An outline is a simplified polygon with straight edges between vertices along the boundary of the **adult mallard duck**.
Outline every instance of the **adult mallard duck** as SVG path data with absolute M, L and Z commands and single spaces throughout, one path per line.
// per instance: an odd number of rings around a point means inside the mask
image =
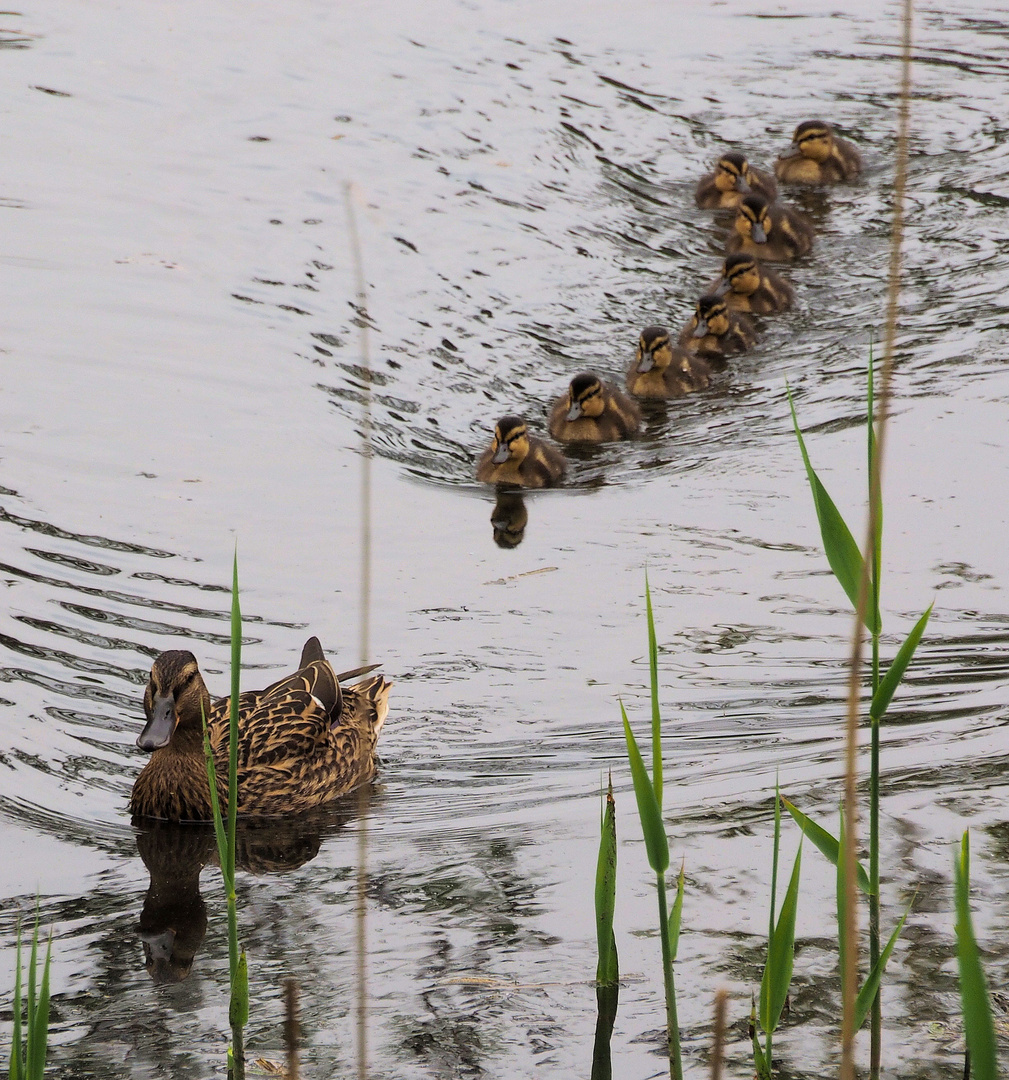
M 510 485 L 534 488 L 549 486 L 559 481 L 566 471 L 566 462 L 563 455 L 542 440 L 529 435 L 525 421 L 515 416 L 506 416 L 497 423 L 491 445 L 479 458 L 476 473 L 477 480 L 484 483 Z
M 732 151 L 720 156 L 713 173 L 699 181 L 695 194 L 695 200 L 698 207 L 708 209 L 735 208 L 748 193 L 755 192 L 763 195 L 771 202 L 777 197 L 777 185 L 773 176 L 750 166 L 744 154 Z
M 726 251 L 730 254 L 740 251 L 768 261 L 788 261 L 808 253 L 813 246 L 814 232 L 812 226 L 804 216 L 779 202 L 770 203 L 760 195 L 749 195 L 739 205 L 733 231 L 727 240 Z
M 662 327 L 652 326 L 644 328 L 640 335 L 635 358 L 628 371 L 626 383 L 630 392 L 638 398 L 665 399 L 681 396 L 705 388 L 709 385 L 711 370 L 707 362 L 700 357 L 671 344 L 669 332 Z
M 551 436 L 560 442 L 597 443 L 620 440 L 636 433 L 640 426 L 641 414 L 638 404 L 615 388 L 603 382 L 593 373 L 582 373 L 571 381 L 568 391 L 556 400 L 552 408 L 548 428 Z
M 371 779 L 375 771 L 375 745 L 388 711 L 388 696 L 392 683 L 377 675 L 343 688 L 339 681 L 366 675 L 375 665 L 337 675 L 325 657 L 318 639 L 312 636 L 305 645 L 298 671 L 262 690 L 243 692 L 239 698 L 238 814 L 250 817 L 284 816 L 328 803 Z M 212 703 L 194 655 L 187 651 L 162 652 L 153 665 L 143 701 L 147 723 L 136 743 L 153 754 L 134 784 L 129 805 L 133 816 L 175 821 L 212 819 L 212 812 L 203 746 L 202 718 L 205 714 L 215 761 L 222 812 L 227 808 L 230 697 Z
M 794 132 L 791 151 L 778 159 L 774 167 L 775 175 L 784 182 L 808 184 L 828 184 L 854 180 L 860 175 L 862 168 L 861 156 L 853 144 L 834 135 L 831 125 L 818 119 L 800 123 Z
M 695 352 L 709 359 L 723 359 L 730 355 L 747 351 L 757 339 L 753 322 L 746 314 L 730 309 L 723 298 L 713 294 L 707 294 L 699 298 L 694 315 L 680 333 L 679 344 L 690 352 Z
M 711 288 L 714 295 L 724 297 L 726 303 L 732 310 L 761 314 L 767 314 L 787 310 L 794 302 L 794 290 L 788 282 L 762 264 L 755 256 L 742 252 L 738 252 L 725 259 L 721 278 Z

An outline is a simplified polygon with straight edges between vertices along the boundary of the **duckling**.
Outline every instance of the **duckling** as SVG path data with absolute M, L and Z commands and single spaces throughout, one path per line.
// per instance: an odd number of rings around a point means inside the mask
M 811 184 L 827 184 L 854 180 L 860 175 L 862 168 L 861 156 L 853 144 L 834 135 L 831 125 L 818 119 L 799 124 L 794 133 L 791 150 L 776 161 L 774 168 L 775 175 L 784 182 Z
M 626 438 L 636 433 L 640 425 L 641 414 L 638 404 L 610 385 L 602 383 L 594 373 L 583 373 L 572 379 L 567 393 L 558 398 L 552 407 L 549 423 L 549 432 L 559 442 L 601 443 Z
M 641 332 L 635 358 L 628 371 L 626 383 L 630 392 L 640 398 L 662 399 L 680 396 L 707 388 L 710 382 L 711 368 L 704 359 L 672 344 L 667 329 L 651 325 Z
M 714 172 L 700 181 L 695 192 L 695 201 L 701 209 L 735 208 L 747 194 L 754 192 L 764 195 L 770 202 L 777 198 L 777 183 L 771 175 L 751 167 L 744 155 L 733 150 L 722 155 L 716 164 Z
M 392 684 L 379 674 L 343 689 L 339 681 L 365 675 L 377 665 L 337 675 L 325 657 L 317 637 L 306 641 L 298 671 L 260 691 L 244 691 L 239 699 L 238 815 L 259 818 L 285 816 L 328 803 L 371 779 L 375 771 L 374 747 L 388 712 L 388 695 Z M 129 808 L 135 817 L 173 820 L 211 820 L 212 812 L 203 745 L 203 716 L 206 720 L 214 756 L 222 811 L 226 809 L 230 698 L 212 702 L 192 652 L 177 650 L 162 653 L 154 662 L 143 701 L 147 723 L 136 743 L 153 754 L 133 785 Z
M 497 423 L 491 446 L 482 454 L 477 466 L 476 477 L 479 482 L 495 484 L 501 483 L 533 488 L 539 488 L 557 483 L 565 475 L 566 463 L 563 455 L 542 440 L 529 435 L 524 420 L 515 416 L 506 416 Z
M 723 359 L 728 355 L 746 352 L 756 340 L 755 326 L 749 316 L 729 308 L 725 300 L 715 294 L 706 294 L 698 299 L 694 316 L 680 333 L 679 344 L 691 352 L 695 352 L 710 359 Z
M 738 252 L 725 259 L 722 276 L 711 289 L 715 296 L 723 296 L 729 308 L 738 311 L 765 314 L 787 310 L 794 302 L 794 290 L 788 282 L 762 264 L 757 258 L 744 252 Z
M 808 253 L 812 247 L 814 236 L 812 227 L 804 216 L 779 202 L 769 203 L 761 195 L 749 195 L 739 205 L 734 225 L 734 232 L 730 234 L 726 246 L 727 253 L 744 252 L 767 261 L 788 261 Z

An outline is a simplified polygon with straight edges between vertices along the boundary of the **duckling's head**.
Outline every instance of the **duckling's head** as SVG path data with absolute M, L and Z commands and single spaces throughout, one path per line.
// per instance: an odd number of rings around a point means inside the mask
M 529 453 L 529 444 L 527 428 L 524 420 L 515 416 L 507 416 L 498 421 L 495 430 L 492 446 L 494 452 L 492 458 L 493 464 L 503 464 L 511 459 L 518 465 Z
M 765 243 L 772 226 L 768 201 L 761 196 L 754 193 L 745 197 L 739 205 L 735 225 L 736 232 L 745 239 L 751 239 L 756 243 Z
M 715 174 L 715 186 L 721 191 L 726 192 L 737 191 L 745 194 L 751 192 L 749 167 L 746 157 L 739 152 L 731 151 L 721 156 L 716 165 Z
M 693 337 L 702 338 L 709 334 L 720 336 L 726 333 L 730 326 L 727 306 L 720 296 L 713 294 L 701 296 L 697 303 L 695 316 L 696 326 L 693 332 Z
M 144 708 L 147 722 L 136 744 L 145 751 L 152 751 L 168 745 L 177 728 L 202 731 L 203 716 L 209 716 L 211 705 L 210 697 L 193 654 L 187 651 L 175 650 L 162 653 L 154 662 L 144 697 Z
M 823 162 L 830 156 L 833 143 L 833 130 L 828 123 L 818 120 L 813 120 L 800 123 L 793 134 L 793 145 L 804 157 L 817 162 Z
M 637 372 L 645 373 L 654 369 L 661 370 L 669 366 L 672 360 L 672 353 L 668 331 L 658 326 L 651 326 L 644 329 L 640 334 L 637 352 Z
M 761 279 L 758 261 L 754 256 L 742 252 L 738 252 L 726 258 L 723 269 L 722 281 L 718 286 L 715 295 L 722 296 L 731 291 L 743 296 L 749 296 L 759 288 Z
M 575 377 L 570 383 L 568 395 L 569 410 L 567 416 L 567 421 L 572 422 L 582 417 L 594 418 L 600 416 L 604 410 L 603 387 L 598 377 L 592 373 L 584 373 Z

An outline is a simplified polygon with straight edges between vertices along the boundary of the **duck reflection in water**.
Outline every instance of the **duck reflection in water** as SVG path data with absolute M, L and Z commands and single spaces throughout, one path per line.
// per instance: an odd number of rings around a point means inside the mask
M 523 497 L 520 493 L 512 491 L 500 491 L 498 495 L 490 518 L 495 543 L 501 548 L 515 548 L 522 542 L 528 519 L 528 514 Z
M 207 930 L 207 908 L 200 891 L 200 875 L 205 866 L 219 864 L 213 825 L 136 819 L 138 851 L 151 877 L 139 921 L 139 934 L 143 948 L 145 968 L 156 984 L 178 983 L 188 977 Z M 358 803 L 356 795 L 332 804 L 323 810 L 283 821 L 239 822 L 236 838 L 236 868 L 256 875 L 284 873 L 302 866 L 317 856 L 324 838 L 342 827 L 355 816 Z

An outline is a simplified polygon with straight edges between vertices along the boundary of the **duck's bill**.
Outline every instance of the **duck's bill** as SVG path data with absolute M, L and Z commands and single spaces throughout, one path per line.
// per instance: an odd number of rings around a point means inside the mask
M 636 369 L 638 373 L 648 373 L 654 366 L 654 357 L 649 353 L 645 353 L 641 358 Z
M 495 464 L 503 464 L 509 459 L 509 450 L 506 443 L 501 443 L 493 456 L 492 461 Z
M 751 235 L 753 240 L 757 243 L 765 243 L 767 240 L 767 234 L 762 226 L 754 222 L 751 229 Z
M 693 332 L 693 338 L 704 338 L 708 333 L 708 326 L 706 320 L 701 320 Z
M 741 176 L 738 176 L 736 182 L 736 191 L 743 193 L 750 193 L 752 189 L 748 182 Z
M 573 422 L 582 416 L 582 409 L 580 403 L 573 403 L 570 408 L 567 415 L 567 422 Z
M 717 287 L 714 291 L 714 295 L 721 297 L 730 291 L 731 285 L 728 279 L 723 278 Z
M 137 744 L 141 749 L 149 752 L 164 747 L 169 743 L 176 725 L 176 718 L 173 698 L 169 696 L 155 696 L 151 715 L 137 740 Z

